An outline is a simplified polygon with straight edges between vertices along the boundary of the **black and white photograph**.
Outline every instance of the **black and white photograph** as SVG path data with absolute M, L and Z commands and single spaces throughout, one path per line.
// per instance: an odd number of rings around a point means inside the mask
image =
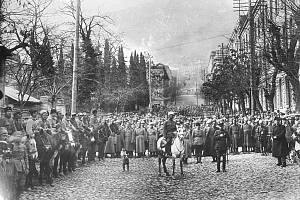
M 192 200 L 300 200 L 300 0 L 0 0 L 0 200 Z

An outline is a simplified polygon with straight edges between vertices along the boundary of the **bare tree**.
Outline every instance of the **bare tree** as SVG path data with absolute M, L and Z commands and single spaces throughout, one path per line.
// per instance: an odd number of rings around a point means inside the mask
M 5 23 L 7 32 L 3 36 L 6 46 L 14 46 L 17 44 L 23 46 L 15 53 L 17 58 L 7 69 L 16 83 L 19 90 L 19 101 L 22 109 L 32 94 L 36 92 L 41 87 L 43 82 L 48 78 L 45 74 L 49 73 L 53 67 L 53 61 L 51 56 L 51 52 L 47 50 L 47 46 L 49 46 L 48 33 L 42 21 L 42 17 L 46 9 L 48 8 L 52 1 L 44 0 L 40 1 L 34 0 L 26 0 L 27 4 L 23 6 L 14 9 L 18 14 L 7 16 Z M 26 99 L 24 97 L 28 95 Z
M 293 93 L 296 105 L 296 111 L 299 112 L 300 110 L 300 89 L 299 74 L 300 52 L 300 6 L 293 1 L 289 0 L 281 0 L 286 9 L 293 16 L 293 20 L 288 23 L 290 27 L 288 35 L 288 38 L 284 38 L 284 35 L 280 32 L 280 28 L 284 28 L 283 27 L 270 20 L 269 21 L 271 33 L 275 40 L 275 46 L 271 50 L 272 58 L 274 59 L 268 61 L 273 62 L 273 66 L 287 75 L 288 79 L 292 86 Z M 282 42 L 285 41 L 285 44 Z

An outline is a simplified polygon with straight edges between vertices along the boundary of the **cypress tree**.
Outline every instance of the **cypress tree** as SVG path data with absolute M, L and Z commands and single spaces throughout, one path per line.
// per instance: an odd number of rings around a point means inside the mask
M 124 56 L 123 48 L 122 45 L 119 49 L 118 54 L 118 70 L 119 82 L 121 87 L 126 87 L 127 83 L 127 77 L 126 66 Z
M 43 42 L 41 46 L 40 45 L 40 50 L 38 54 L 38 64 L 42 71 L 43 75 L 47 76 L 45 77 L 50 77 L 54 76 L 55 72 L 54 63 L 53 58 L 51 52 L 51 48 L 48 36 L 46 33 L 44 39 L 43 37 Z
M 82 37 L 83 41 L 82 50 L 84 53 L 83 61 L 83 65 L 81 67 L 79 76 L 78 81 L 78 98 L 79 108 L 84 108 L 91 109 L 91 103 L 92 95 L 94 95 L 98 86 L 97 73 L 98 69 L 97 60 L 97 54 L 95 53 L 95 49 L 93 46 L 90 36 L 82 33 Z
M 119 83 L 118 70 L 116 60 L 117 59 L 113 58 L 111 70 L 110 77 L 110 88 L 111 90 L 115 90 L 119 87 Z
M 97 65 L 98 63 L 97 72 L 97 79 L 99 82 L 98 86 L 100 86 L 97 88 L 102 88 L 105 82 L 105 78 L 104 65 L 102 57 L 102 53 L 100 49 L 100 45 L 98 44 L 95 49 L 95 53 L 97 54 Z
M 57 63 L 58 69 L 58 74 L 61 75 L 59 74 L 64 74 L 65 72 L 65 63 L 63 53 L 63 45 L 61 42 L 60 47 L 58 62 L 58 65 Z
M 111 55 L 109 41 L 108 39 L 105 40 L 104 53 L 104 70 L 105 80 L 104 82 L 106 87 L 109 87 L 110 82 L 111 60 Z
M 144 87 L 145 86 L 147 85 L 147 69 L 145 59 L 142 53 L 140 55 L 140 60 L 139 64 L 140 70 L 140 75 L 141 85 L 142 83 Z

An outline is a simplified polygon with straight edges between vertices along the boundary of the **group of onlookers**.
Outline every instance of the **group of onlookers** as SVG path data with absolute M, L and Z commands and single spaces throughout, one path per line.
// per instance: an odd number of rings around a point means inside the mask
M 75 113 L 65 116 L 54 109 L 49 112 L 44 110 L 39 112 L 33 110 L 29 119 L 24 120 L 20 111 L 13 112 L 12 108 L 8 107 L 4 109 L 4 115 L 0 120 L 0 150 L 1 160 L 0 173 L 1 179 L 0 184 L 0 194 L 9 194 L 12 200 L 24 189 L 34 189 L 36 179 L 39 185 L 46 183 L 53 187 L 53 178 L 62 177 L 76 170 L 77 163 L 84 165 L 93 161 L 97 158 L 102 162 L 105 157 L 121 157 L 121 152 L 125 152 L 130 157 L 141 157 L 148 156 L 153 157 L 158 155 L 157 143 L 158 139 L 166 134 L 166 116 L 147 114 L 124 113 L 105 115 L 101 114 L 94 110 L 89 114 Z M 265 155 L 271 152 L 278 158 L 278 165 L 285 167 L 286 163 L 285 158 L 291 149 L 300 150 L 299 138 L 300 124 L 297 117 L 284 118 L 257 115 L 253 116 L 209 117 L 194 117 L 177 114 L 173 120 L 176 125 L 176 131 L 182 134 L 185 148 L 184 162 L 188 164 L 188 158 L 195 156 L 197 164 L 202 162 L 202 156 L 211 156 L 215 162 L 220 163 L 220 159 L 225 153 L 256 152 Z M 223 132 L 227 134 L 225 138 Z

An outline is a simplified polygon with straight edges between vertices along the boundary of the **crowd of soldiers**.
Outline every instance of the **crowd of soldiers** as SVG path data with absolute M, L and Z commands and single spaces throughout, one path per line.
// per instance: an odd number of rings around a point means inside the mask
M 44 110 L 39 113 L 33 110 L 29 119 L 24 120 L 20 111 L 13 112 L 11 108 L 6 107 L 4 117 L 0 119 L 1 160 L 8 165 L 1 165 L 1 194 L 16 194 L 23 189 L 34 189 L 34 180 L 36 176 L 40 185 L 48 184 L 53 187 L 53 178 L 64 176 L 75 171 L 78 164 L 85 165 L 98 160 L 102 163 L 107 157 L 114 158 L 121 157 L 121 152 L 125 152 L 130 157 L 158 156 L 157 139 L 163 136 L 169 139 L 168 132 L 180 132 L 184 134 L 184 141 L 185 151 L 184 162 L 188 165 L 188 159 L 194 156 L 197 164 L 202 163 L 202 156 L 211 156 L 213 162 L 217 162 L 217 172 L 220 172 L 220 165 L 222 157 L 222 170 L 226 172 L 226 157 L 227 153 L 237 154 L 243 152 L 256 152 L 265 155 L 272 152 L 273 156 L 279 159 L 277 165 L 286 167 L 286 157 L 292 149 L 300 150 L 299 143 L 300 122 L 298 117 L 283 118 L 282 116 L 258 116 L 206 117 L 192 117 L 173 113 L 169 113 L 167 119 L 158 115 L 148 114 L 125 113 L 102 115 L 93 109 L 90 114 L 80 113 L 74 113 L 65 116 L 54 109 L 49 112 Z M 12 165 L 15 173 L 3 175 Z
M 198 105 L 179 105 L 181 106 L 174 105 L 158 106 L 154 105 L 152 108 L 153 113 L 159 116 L 166 116 L 168 112 L 174 112 L 180 115 L 192 117 L 193 116 L 202 116 L 206 113 L 210 113 L 214 112 L 214 108 L 212 106 Z

